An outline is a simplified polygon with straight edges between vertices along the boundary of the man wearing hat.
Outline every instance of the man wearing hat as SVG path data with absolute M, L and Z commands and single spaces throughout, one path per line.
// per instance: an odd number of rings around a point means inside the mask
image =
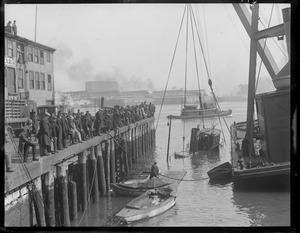
M 32 110 L 30 114 L 30 118 L 32 121 L 32 133 L 34 134 L 35 138 L 36 141 L 38 137 L 37 136 L 39 129 L 39 119 L 34 110 Z
M 102 108 L 99 108 L 99 110 L 95 115 L 95 121 L 94 125 L 96 132 L 97 135 L 101 136 L 103 132 L 104 124 L 104 113 Z
M 150 179 L 154 178 L 152 177 L 157 177 L 158 179 L 159 173 L 159 169 L 157 165 L 157 162 L 154 162 L 151 168 Z
M 24 157 L 24 163 L 28 163 L 27 162 L 29 147 L 32 147 L 33 161 L 38 161 L 38 159 L 36 157 L 36 145 L 32 142 L 31 141 L 30 137 L 31 133 L 32 129 L 31 131 L 32 120 L 30 119 L 28 119 L 27 123 L 21 131 L 20 135 L 19 136 L 19 149 L 21 149 L 21 147 L 24 143 L 24 149 L 23 153 Z
M 39 142 L 41 149 L 41 156 L 48 156 L 50 151 L 50 145 L 51 141 L 50 136 L 50 129 L 49 120 L 50 114 L 47 112 L 45 112 L 43 117 L 41 121 L 40 122 L 39 139 L 40 139 Z

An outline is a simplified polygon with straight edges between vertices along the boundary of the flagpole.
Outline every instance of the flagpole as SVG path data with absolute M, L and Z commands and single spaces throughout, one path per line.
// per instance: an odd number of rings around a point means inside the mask
M 36 43 L 36 38 L 37 24 L 37 6 L 36 4 L 35 18 L 35 31 L 34 40 Z

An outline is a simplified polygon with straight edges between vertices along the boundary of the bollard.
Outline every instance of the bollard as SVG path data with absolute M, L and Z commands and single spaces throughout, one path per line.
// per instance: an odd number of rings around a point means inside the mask
M 55 168 L 57 168 L 57 175 L 59 182 L 60 191 L 61 207 L 62 225 L 63 226 L 70 226 L 69 206 L 68 193 L 68 183 L 66 173 L 66 168 L 63 166 L 65 165 L 59 165 Z
M 77 209 L 78 209 L 77 202 L 77 186 L 76 182 L 72 181 L 70 181 L 69 184 L 69 189 L 70 205 L 70 210 L 69 208 L 70 216 L 70 220 L 76 220 L 78 218 L 78 214 Z
M 95 155 L 97 159 L 97 163 L 98 179 L 98 184 L 101 196 L 107 195 L 106 194 L 106 190 L 105 175 L 104 163 L 102 153 L 102 146 L 100 143 L 98 146 L 97 144 L 95 151 Z

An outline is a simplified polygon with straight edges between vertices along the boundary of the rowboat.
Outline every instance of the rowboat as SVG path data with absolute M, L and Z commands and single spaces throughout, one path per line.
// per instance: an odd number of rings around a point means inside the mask
M 190 156 L 190 153 L 187 151 L 181 151 L 179 152 L 175 152 L 174 155 L 175 159 L 180 158 L 185 158 Z
M 208 171 L 207 173 L 211 181 L 218 181 L 229 180 L 231 178 L 232 174 L 232 167 L 230 163 L 228 162 L 226 162 Z
M 186 173 L 185 171 L 183 175 L 179 181 L 179 182 L 175 182 L 164 187 L 151 189 L 131 201 L 119 212 L 115 216 L 115 218 L 121 220 L 118 222 L 126 223 L 126 224 L 147 218 L 153 217 L 163 213 L 175 205 L 176 201 L 176 196 L 178 185 L 183 178 Z
M 147 179 L 143 180 L 136 179 L 124 182 L 110 184 L 115 194 L 121 196 L 135 196 L 135 197 L 139 196 L 153 188 L 160 188 L 168 185 L 170 183 L 166 183 L 159 179 L 155 177 L 153 177 L 150 181 L 148 177 Z

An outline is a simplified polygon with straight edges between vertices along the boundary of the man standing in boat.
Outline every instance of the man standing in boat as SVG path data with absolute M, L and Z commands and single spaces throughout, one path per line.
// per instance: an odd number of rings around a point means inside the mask
M 159 169 L 157 165 L 157 162 L 154 162 L 151 168 L 150 179 L 154 178 L 152 177 L 157 177 L 158 179 L 159 173 Z

